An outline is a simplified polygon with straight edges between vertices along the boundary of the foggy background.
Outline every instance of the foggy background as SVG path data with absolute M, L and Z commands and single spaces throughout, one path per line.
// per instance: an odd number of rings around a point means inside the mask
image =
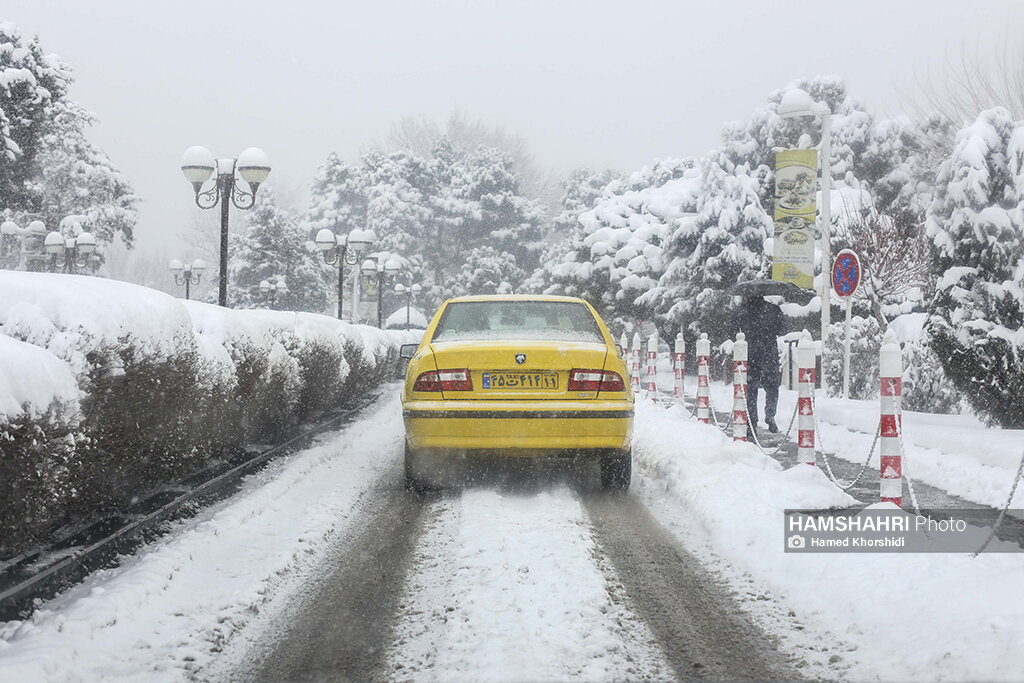
M 813 2 L 492 2 L 182 2 L 155 4 L 111 0 L 96 2 L 7 0 L 1 13 L 29 35 L 39 34 L 44 51 L 59 53 L 75 72 L 70 96 L 100 117 L 90 135 L 129 178 L 141 200 L 136 237 L 138 248 L 176 248 L 194 209 L 192 191 L 178 169 L 181 152 L 192 144 L 206 145 L 217 156 L 234 156 L 250 144 L 264 148 L 274 167 L 270 178 L 283 201 L 304 208 L 307 184 L 328 153 L 334 150 L 348 161 L 387 137 L 392 125 L 407 116 L 424 117 L 442 125 L 453 112 L 522 137 L 539 166 L 561 173 L 580 166 L 633 170 L 663 156 L 700 155 L 716 144 L 723 122 L 747 117 L 771 92 L 800 77 L 835 73 L 845 78 L 850 93 L 884 116 L 905 110 L 916 78 L 926 78 L 965 50 L 984 55 L 991 44 L 1018 46 L 1017 30 L 1024 25 L 1024 4 L 1017 0 L 829 3 Z

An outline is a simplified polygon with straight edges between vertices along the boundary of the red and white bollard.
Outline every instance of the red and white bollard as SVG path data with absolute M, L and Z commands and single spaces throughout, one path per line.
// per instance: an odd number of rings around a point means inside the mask
M 685 357 L 685 343 L 681 331 L 675 339 L 674 350 L 674 398 L 677 404 L 683 404 L 684 400 Z
M 734 441 L 746 441 L 748 424 L 747 401 L 748 345 L 743 332 L 738 332 L 733 347 L 733 376 L 734 392 L 733 421 L 732 432 Z
M 798 382 L 798 461 L 812 466 L 816 465 L 815 454 L 815 418 L 813 412 L 815 385 L 815 369 L 816 361 L 815 346 L 810 334 L 807 330 L 803 330 L 802 334 L 797 346 Z
M 902 379 L 903 367 L 900 345 L 893 330 L 889 329 L 885 334 L 880 352 L 880 501 L 894 503 L 902 508 L 902 461 L 900 444 Z
M 647 395 L 653 403 L 658 403 L 658 394 L 656 377 L 657 373 L 658 337 L 656 333 L 648 339 L 647 346 Z
M 706 333 L 701 333 L 700 337 L 696 343 L 696 348 L 698 368 L 697 385 L 697 421 L 709 424 L 709 411 L 710 407 L 709 394 L 710 342 Z
M 631 358 L 630 371 L 631 383 L 634 395 L 640 394 L 640 375 L 642 359 L 641 343 L 641 338 L 639 332 L 635 332 L 632 341 L 630 353 Z

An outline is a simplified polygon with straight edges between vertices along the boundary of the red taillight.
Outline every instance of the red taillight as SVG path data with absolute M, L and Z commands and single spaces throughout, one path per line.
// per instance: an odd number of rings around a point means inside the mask
M 568 387 L 568 391 L 598 391 L 600 388 L 603 374 L 602 370 L 574 369 L 570 373 Z
M 600 388 L 600 391 L 611 392 L 621 392 L 625 391 L 625 385 L 623 379 L 618 373 L 612 372 L 604 372 Z
M 468 369 L 430 371 L 422 373 L 417 377 L 413 387 L 413 391 L 433 392 L 444 391 L 472 391 L 472 384 Z
M 626 391 L 622 377 L 617 373 L 588 369 L 573 369 L 570 373 L 568 391 L 595 391 L 618 392 Z
M 420 374 L 417 378 L 413 387 L 413 391 L 433 392 L 437 392 L 441 391 L 441 385 L 436 371 L 429 371 Z

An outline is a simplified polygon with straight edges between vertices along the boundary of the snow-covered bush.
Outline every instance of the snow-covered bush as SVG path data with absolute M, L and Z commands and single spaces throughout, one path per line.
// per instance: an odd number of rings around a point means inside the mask
M 973 409 L 1004 427 L 1024 428 L 1024 231 L 1020 213 L 1024 200 L 1024 123 L 1015 122 L 1005 109 L 997 108 L 981 113 L 976 122 L 957 133 L 957 147 L 939 169 L 935 197 L 927 216 L 927 230 L 931 252 L 931 268 L 935 281 L 928 326 L 932 347 L 954 385 L 963 392 Z
M 956 389 L 946 376 L 939 359 L 923 338 L 907 341 L 903 346 L 903 355 L 904 369 L 902 391 L 902 407 L 907 410 L 935 413 L 958 413 L 964 401 L 962 393 Z
M 88 277 L 0 271 L 0 370 L 0 557 L 39 539 L 46 530 L 67 520 L 86 520 L 126 506 L 132 498 L 203 468 L 211 459 L 230 455 L 246 443 L 274 440 L 290 428 L 354 400 L 373 386 L 394 376 L 398 365 L 398 345 L 416 336 L 353 326 L 329 317 L 305 313 L 231 310 L 196 302 L 184 302 L 146 288 Z
M 878 397 L 879 387 L 879 353 L 882 337 L 882 332 L 877 321 L 872 317 L 852 316 L 851 321 L 850 382 L 849 398 L 858 399 L 871 399 Z M 841 395 L 843 387 L 843 372 L 845 333 L 845 322 L 832 323 L 826 345 L 826 353 L 823 371 L 832 395 Z

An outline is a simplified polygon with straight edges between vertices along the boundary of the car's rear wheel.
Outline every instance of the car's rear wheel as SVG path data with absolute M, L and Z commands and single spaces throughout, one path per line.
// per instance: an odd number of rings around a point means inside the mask
M 428 490 L 427 486 L 417 473 L 418 468 L 417 457 L 406 440 L 404 455 L 404 484 L 406 489 L 417 494 L 421 494 Z
M 611 490 L 623 491 L 629 488 L 631 480 L 631 448 L 620 451 L 614 451 L 604 454 L 600 460 L 600 472 L 602 489 Z

